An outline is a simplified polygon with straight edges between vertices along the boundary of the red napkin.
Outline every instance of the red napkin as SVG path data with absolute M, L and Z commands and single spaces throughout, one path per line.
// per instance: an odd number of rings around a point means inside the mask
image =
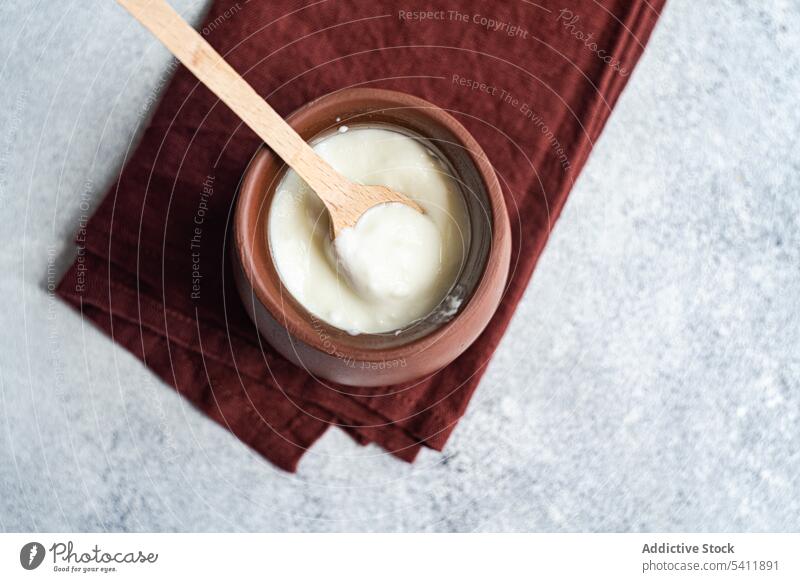
M 308 2 L 281 0 L 240 2 L 216 0 L 200 30 L 207 39 L 283 116 L 311 100 L 344 87 L 369 86 L 405 91 L 437 103 L 461 121 L 486 150 L 504 187 L 513 230 L 512 273 L 500 309 L 478 341 L 452 364 L 426 380 L 408 385 L 366 389 L 322 384 L 275 353 L 256 333 L 233 286 L 226 249 L 236 188 L 260 140 L 183 68 L 179 66 L 140 143 L 93 217 L 78 233 L 78 257 L 59 285 L 59 294 L 193 403 L 279 467 L 293 472 L 306 449 L 332 424 L 342 427 L 361 444 L 372 442 L 410 462 L 422 446 L 441 450 L 469 401 L 518 303 L 565 199 L 637 61 L 663 7 L 663 0 L 580 0 L 492 3 L 475 0 L 437 3 L 327 0 Z

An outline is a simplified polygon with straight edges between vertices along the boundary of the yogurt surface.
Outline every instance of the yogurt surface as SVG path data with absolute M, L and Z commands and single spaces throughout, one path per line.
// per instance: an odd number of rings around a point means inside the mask
M 294 171 L 288 170 L 276 189 L 269 215 L 268 242 L 278 273 L 285 287 L 297 301 L 318 318 L 351 334 L 391 332 L 402 328 L 432 313 L 452 289 L 464 262 L 470 243 L 469 221 L 463 195 L 449 168 L 421 141 L 398 131 L 375 127 L 350 127 L 326 137 L 314 144 L 314 149 L 335 169 L 353 181 L 369 185 L 382 185 L 402 193 L 416 201 L 424 210 L 424 215 L 402 204 L 386 204 L 371 208 L 359 220 L 355 227 L 343 230 L 332 242 L 328 213 L 317 196 Z

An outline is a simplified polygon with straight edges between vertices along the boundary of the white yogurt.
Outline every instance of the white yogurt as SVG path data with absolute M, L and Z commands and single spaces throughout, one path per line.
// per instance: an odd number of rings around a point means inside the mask
M 268 232 L 270 249 L 280 278 L 293 297 L 311 313 L 332 325 L 352 333 L 376 333 L 398 330 L 433 312 L 451 290 L 464 262 L 470 242 L 469 224 L 464 198 L 449 169 L 421 142 L 400 132 L 380 128 L 352 127 L 346 131 L 334 133 L 315 144 L 314 149 L 338 171 L 353 181 L 369 185 L 384 185 L 413 199 L 425 210 L 424 215 L 402 204 L 388 204 L 374 207 L 365 213 L 354 227 L 343 230 L 334 243 L 330 240 L 329 217 L 321 201 L 294 171 L 289 171 L 278 185 L 271 207 Z

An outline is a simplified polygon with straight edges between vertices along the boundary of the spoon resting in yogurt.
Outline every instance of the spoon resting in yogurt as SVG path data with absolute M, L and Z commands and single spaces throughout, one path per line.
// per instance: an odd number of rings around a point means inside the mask
M 308 311 L 323 321 L 351 333 L 391 333 L 408 327 L 434 313 L 445 317 L 445 311 L 458 306 L 463 299 L 455 286 L 471 244 L 471 228 L 466 201 L 454 170 L 440 153 L 422 138 L 397 127 L 365 124 L 319 137 L 312 145 L 319 155 L 349 179 L 383 185 L 397 191 L 412 193 L 425 211 L 423 215 L 403 205 L 390 203 L 373 207 L 364 214 L 354 227 L 343 229 L 334 241 L 330 240 L 329 216 L 322 202 L 294 171 L 286 172 L 275 187 L 267 214 L 267 237 L 271 256 L 283 287 Z

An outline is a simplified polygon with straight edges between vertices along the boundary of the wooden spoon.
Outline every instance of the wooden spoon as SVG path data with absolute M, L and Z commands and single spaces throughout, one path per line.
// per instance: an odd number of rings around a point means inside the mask
M 235 113 L 316 192 L 330 214 L 334 239 L 344 228 L 353 227 L 364 212 L 376 205 L 392 202 L 402 203 L 422 213 L 422 209 L 417 203 L 400 193 L 383 186 L 369 186 L 355 183 L 346 178 L 326 163 L 262 97 L 164 0 L 116 0 L 159 40 L 211 91 Z

